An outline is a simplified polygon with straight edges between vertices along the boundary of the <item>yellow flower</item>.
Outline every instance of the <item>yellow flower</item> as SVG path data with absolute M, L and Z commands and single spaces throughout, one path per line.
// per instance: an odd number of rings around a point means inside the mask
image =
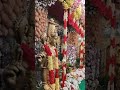
M 73 15 L 74 17 L 76 20 L 77 13 L 75 11 Z
M 64 9 L 69 9 L 69 8 L 68 4 L 64 1 L 63 3 Z
M 55 84 L 51 84 L 50 87 L 51 85 L 52 90 L 55 90 Z
M 53 63 L 52 56 L 48 56 L 48 68 L 49 70 L 53 70 Z
M 55 57 L 54 66 L 55 69 L 59 69 L 58 61 L 58 57 Z
M 75 20 L 79 20 L 82 14 L 81 6 L 80 6 L 75 10 L 74 15 Z
M 56 90 L 60 90 L 59 82 L 59 78 L 55 78 L 55 82 L 56 86 L 55 85 L 56 89 Z
M 73 4 L 75 2 L 73 1 L 75 0 L 66 0 L 66 2 L 70 8 Z

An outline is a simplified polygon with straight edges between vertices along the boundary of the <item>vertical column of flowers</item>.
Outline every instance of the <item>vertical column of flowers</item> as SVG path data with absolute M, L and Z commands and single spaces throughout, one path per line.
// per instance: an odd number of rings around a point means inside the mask
M 81 42 L 80 49 L 80 68 L 83 68 L 84 63 L 83 65 L 84 59 L 84 50 L 85 52 L 84 47 L 84 42 Z
M 48 59 L 48 63 L 49 75 L 49 79 L 50 87 L 53 89 L 51 90 L 55 90 L 55 82 L 54 69 L 53 64 L 52 53 L 49 46 L 46 44 L 44 46 L 45 51 L 47 54 Z
M 110 43 L 111 41 L 110 50 L 110 54 L 109 67 L 108 75 L 109 75 L 108 88 L 108 90 L 114 90 L 114 82 L 115 68 L 115 58 L 116 60 L 115 55 L 115 35 L 114 34 L 115 30 L 113 29 L 112 28 L 113 34 L 112 32 Z
M 56 48 L 55 49 L 56 54 L 55 59 L 55 66 L 54 64 L 55 70 L 55 90 L 60 90 L 59 79 L 59 65 L 58 56 L 58 52 Z
M 110 54 L 109 67 L 109 72 L 108 73 L 109 77 L 108 86 L 108 90 L 114 90 L 114 85 L 115 71 L 115 63 L 116 59 L 115 50 L 116 45 L 115 40 L 115 25 L 112 25 L 111 29 L 112 27 L 112 31 L 110 39 Z M 111 2 L 111 4 L 113 7 L 113 11 L 112 9 L 113 12 L 113 16 L 114 14 L 115 9 L 113 5 L 115 4 L 113 4 Z M 112 1 L 110 0 L 110 2 Z
M 63 43 L 63 52 L 62 50 L 63 56 L 63 61 L 62 59 L 63 64 L 62 69 L 63 69 L 62 78 L 62 89 L 64 86 L 64 84 L 66 80 L 66 67 L 67 53 L 67 28 L 68 14 L 68 10 L 64 10 L 64 19 L 63 17 L 64 21 L 64 30 Z

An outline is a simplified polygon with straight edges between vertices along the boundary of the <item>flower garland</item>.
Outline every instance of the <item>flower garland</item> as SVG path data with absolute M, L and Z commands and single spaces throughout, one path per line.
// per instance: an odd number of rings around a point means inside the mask
M 100 13 L 101 14 L 106 18 L 109 20 L 110 20 L 111 26 L 114 27 L 115 27 L 116 23 L 116 19 L 113 15 L 112 12 L 114 12 L 114 10 L 112 10 L 111 6 L 106 6 L 104 2 L 105 1 L 99 0 L 91 0 L 92 4 L 94 4 L 94 7 L 95 5 L 98 9 Z
M 69 24 L 73 26 L 73 27 L 80 36 L 81 34 L 82 39 L 83 38 L 85 33 L 83 28 L 82 27 L 79 23 L 79 21 L 75 21 L 75 19 L 73 19 L 73 14 L 69 14 L 69 19 L 68 17 L 69 21 Z
M 21 46 L 20 46 L 23 51 L 23 59 L 27 62 L 28 66 L 28 70 L 29 69 L 33 71 L 35 70 L 35 60 L 34 55 L 35 53 L 33 48 L 30 48 L 28 44 L 22 43 Z
M 76 1 L 80 2 L 82 0 L 75 0 L 77 1 L 71 0 L 60 0 L 58 1 L 62 2 L 63 5 L 65 10 L 64 13 L 64 29 L 63 44 L 63 51 L 62 49 L 63 57 L 63 63 L 62 70 L 63 68 L 62 79 L 62 89 L 65 85 L 66 77 L 66 64 L 67 54 L 66 56 L 67 52 L 67 22 L 69 19 L 69 24 L 73 26 L 78 34 L 80 34 L 82 38 L 84 37 L 84 33 L 85 33 L 79 22 L 79 20 L 82 14 L 80 13 L 82 13 L 81 10 L 82 12 L 81 5 L 77 4 Z M 69 15 L 68 17 L 68 9 L 72 9 L 71 8 L 74 4 L 75 8 L 75 11 L 70 10 Z
M 65 10 L 67 10 L 72 7 L 73 3 L 74 5 L 74 0 L 60 0 L 58 1 L 62 2 L 62 4 Z
M 59 64 L 58 57 L 58 53 L 57 49 L 54 49 L 56 53 L 55 62 L 55 87 L 56 89 L 54 90 L 60 90 L 59 81 Z
M 62 68 L 63 69 L 62 76 L 62 89 L 64 86 L 64 84 L 66 80 L 66 67 L 67 53 L 67 27 L 68 15 L 68 11 L 66 9 L 64 12 L 64 30 L 63 43 L 63 51 L 62 49 L 63 57 L 63 61 L 62 59 L 63 63 Z
M 55 55 L 55 58 L 53 62 L 53 59 L 52 59 L 52 53 L 48 45 L 46 44 L 46 45 L 44 45 L 45 52 L 47 53 L 47 56 L 48 56 L 49 81 L 50 81 L 50 86 L 51 86 L 52 90 L 60 90 L 60 85 L 59 85 L 59 61 L 58 61 L 58 52 L 56 48 L 54 50 L 55 50 L 55 54 L 57 54 Z M 53 65 L 53 64 L 55 64 Z M 55 62 L 54 61 L 55 61 Z M 54 63 L 53 63 L 54 62 Z M 55 70 L 54 69 L 55 69 Z
M 115 39 L 115 33 L 116 21 L 114 15 L 115 14 L 114 11 L 115 11 L 114 4 L 111 3 L 111 0 L 110 1 L 111 6 L 113 6 L 112 10 L 111 8 L 109 12 L 111 12 L 109 15 L 111 15 L 111 16 L 107 18 L 110 19 L 111 23 L 111 29 L 112 27 L 111 31 L 112 31 L 110 38 L 110 45 L 111 43 L 110 48 L 110 55 L 109 66 L 108 64 L 109 68 L 108 75 L 109 75 L 108 88 L 108 90 L 114 90 L 114 86 L 115 72 L 115 67 L 116 57 L 115 50 L 116 46 Z M 114 12 L 112 12 L 112 11 L 113 11 Z
M 83 61 L 84 63 L 84 55 L 85 51 L 84 44 L 85 46 L 84 42 L 81 42 L 80 49 L 80 53 L 79 51 L 80 55 L 80 68 L 83 68 L 84 64 Z
M 76 31 L 80 36 L 81 34 L 82 39 L 84 36 L 84 32 L 83 28 L 80 23 L 80 18 L 82 21 L 84 25 L 84 23 L 85 19 L 84 21 L 85 14 L 84 5 L 82 3 L 78 5 L 77 8 L 73 9 L 75 8 L 73 7 L 69 10 L 69 14 L 68 19 L 70 25 L 72 25 L 72 26 Z M 75 7 L 76 7 L 76 6 L 75 5 Z
M 110 60 L 108 65 L 109 69 L 109 78 L 110 76 L 108 84 L 108 90 L 112 90 L 110 89 L 114 90 L 114 77 L 115 71 L 114 73 L 115 69 L 114 71 L 115 67 L 115 59 L 116 61 L 115 54 L 115 32 L 114 28 L 116 27 L 116 17 L 114 16 L 115 6 L 115 5 L 111 3 L 111 0 L 108 2 L 107 3 L 108 6 L 106 6 L 104 2 L 101 0 L 91 0 L 92 3 L 97 7 L 99 11 L 105 18 L 109 20 L 111 25 L 112 31 L 111 37 L 110 40 L 111 44 L 110 49 Z
M 112 31 L 113 33 L 111 35 L 111 39 L 110 43 L 111 41 L 110 52 L 110 58 L 108 66 L 109 68 L 108 74 L 109 76 L 108 89 L 108 90 L 112 90 L 110 89 L 114 90 L 114 84 L 115 70 L 115 63 L 116 59 L 115 54 L 115 46 L 116 48 L 115 41 L 115 31 L 113 28 Z
M 55 78 L 54 73 L 54 69 L 53 64 L 52 53 L 49 46 L 47 45 L 48 44 L 44 45 L 45 52 L 47 53 L 48 59 L 48 65 L 49 73 L 49 77 L 50 87 L 53 89 L 51 90 L 55 90 L 55 80 L 54 76 Z

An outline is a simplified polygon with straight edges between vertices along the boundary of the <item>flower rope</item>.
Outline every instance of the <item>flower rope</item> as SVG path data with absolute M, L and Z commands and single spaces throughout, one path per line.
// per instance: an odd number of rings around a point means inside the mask
M 49 75 L 49 79 L 50 85 L 52 89 L 53 90 L 60 90 L 59 81 L 59 65 L 58 56 L 58 52 L 56 48 L 54 49 L 55 51 L 55 58 L 53 62 L 53 60 L 52 53 L 48 45 L 46 45 L 48 44 L 44 45 L 45 52 L 47 53 L 48 59 L 48 63 Z M 55 69 L 55 70 L 54 71 L 54 69 Z
M 56 53 L 55 60 L 55 90 L 60 90 L 59 81 L 59 67 L 58 54 L 58 50 L 56 48 L 54 49 Z
M 62 75 L 62 89 L 64 86 L 64 84 L 66 80 L 66 66 L 67 52 L 67 28 L 68 14 L 68 10 L 65 10 L 64 13 L 64 30 L 63 43 L 63 48 L 62 52 L 63 56 L 63 60 L 61 61 L 63 61 L 62 70 L 63 70 Z
M 49 46 L 47 44 L 45 45 L 44 46 L 45 52 L 47 53 L 48 59 L 48 63 L 49 75 L 49 79 L 50 87 L 53 89 L 51 90 L 55 90 L 55 82 L 54 69 L 53 64 L 52 53 Z
M 110 58 L 108 66 L 109 68 L 108 74 L 109 76 L 108 89 L 109 90 L 114 90 L 114 84 L 115 70 L 115 59 L 116 61 L 115 54 L 115 36 L 113 32 L 110 39 L 111 44 L 110 47 Z M 112 31 L 115 32 L 114 28 Z
M 108 88 L 107 90 L 114 90 L 114 86 L 115 72 L 115 68 L 116 56 L 115 52 L 116 48 L 115 50 L 116 46 L 115 39 L 115 28 L 116 24 L 114 21 L 113 24 L 111 22 L 111 29 L 112 27 L 111 31 L 112 30 L 110 38 L 110 58 L 108 66 L 109 67 L 108 76 L 109 74 Z M 111 3 L 111 0 L 107 3 L 110 3 L 107 5 L 113 6 L 112 11 L 113 11 L 112 13 L 114 16 L 115 7 L 114 9 L 114 4 Z M 114 17 L 113 15 L 112 17 Z
M 83 61 L 84 63 L 84 52 L 85 54 L 84 42 L 81 42 L 80 49 L 80 53 L 79 51 L 80 55 L 80 68 L 83 68 L 84 65 Z

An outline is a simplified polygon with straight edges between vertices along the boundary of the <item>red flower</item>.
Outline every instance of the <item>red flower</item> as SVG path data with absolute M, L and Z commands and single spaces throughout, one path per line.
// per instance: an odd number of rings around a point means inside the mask
M 85 66 L 81 65 L 83 66 L 80 66 L 80 70 L 81 69 Z
M 84 50 L 80 50 L 80 54 L 84 54 Z
M 59 69 L 55 69 L 55 78 L 59 78 Z
M 49 71 L 49 78 L 50 84 L 54 84 L 55 82 L 54 70 L 50 70 L 52 71 Z
M 100 11 L 101 11 L 102 7 L 103 9 L 102 5 L 103 7 L 103 2 L 100 0 L 99 1 L 98 3 L 97 1 L 97 6 Z
M 51 57 L 52 53 L 48 45 L 46 45 L 48 44 L 44 45 L 45 52 L 46 52 L 49 57 L 50 55 Z
M 67 21 L 65 19 L 64 21 L 64 29 L 66 29 L 67 25 Z
M 66 77 L 66 74 L 62 73 L 62 86 L 61 84 L 62 88 L 65 86 Z
M 114 49 L 116 45 L 115 44 L 115 38 L 111 39 L 111 44 Z
M 110 20 L 112 17 L 112 11 L 110 5 L 109 8 L 106 9 L 106 18 Z
M 63 38 L 63 42 L 64 44 L 67 40 L 67 36 L 64 36 Z
M 83 39 L 84 35 L 84 32 L 81 32 L 81 36 Z
M 57 49 L 54 49 L 56 54 L 56 57 L 58 57 L 58 53 Z
M 84 59 L 85 58 L 80 58 L 80 62 L 81 60 L 83 63 Z
M 23 44 L 21 44 L 21 48 L 23 51 L 23 59 L 27 62 L 29 70 L 30 69 L 31 70 L 35 70 L 35 54 L 34 49 L 30 48 L 28 45 L 28 44 L 21 43 Z
M 63 50 L 63 56 L 67 54 L 67 51 Z
M 116 57 L 114 56 L 113 55 L 110 59 L 109 65 L 110 64 L 115 65 Z
M 68 19 L 70 25 L 72 25 L 72 15 L 69 14 Z
M 102 2 L 102 7 L 101 5 L 100 13 L 104 16 L 105 16 L 107 12 L 106 13 L 106 8 L 107 8 L 104 2 Z
M 112 84 L 114 80 L 114 76 L 113 73 L 110 77 L 110 84 Z
M 75 21 L 74 25 L 75 31 L 78 27 L 78 26 L 76 22 Z
M 114 17 L 112 17 L 111 20 L 111 25 L 114 29 L 116 25 L 116 21 Z

